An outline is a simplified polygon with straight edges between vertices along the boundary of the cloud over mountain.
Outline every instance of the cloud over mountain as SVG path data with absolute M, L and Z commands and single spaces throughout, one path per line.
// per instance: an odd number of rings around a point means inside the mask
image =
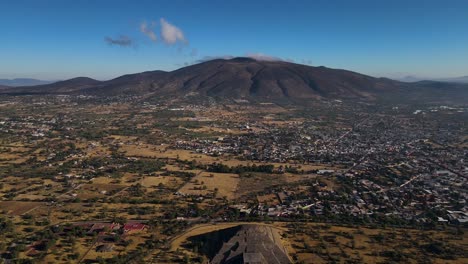
M 260 61 L 285 61 L 284 59 L 277 57 L 268 55 L 261 53 L 246 53 L 245 56 Z
M 289 58 L 285 58 L 285 59 L 278 57 L 269 55 L 262 53 L 254 53 L 248 52 L 244 54 L 244 57 L 250 58 L 259 61 L 273 62 L 277 61 L 294 62 L 294 60 Z M 231 59 L 237 57 L 233 55 L 221 55 L 219 56 L 205 56 L 195 61 L 197 63 L 213 60 L 218 59 Z

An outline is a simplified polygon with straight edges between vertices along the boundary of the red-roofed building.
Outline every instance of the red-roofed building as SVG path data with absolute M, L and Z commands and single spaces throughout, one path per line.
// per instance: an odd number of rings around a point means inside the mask
M 124 225 L 124 232 L 126 233 L 133 232 L 137 232 L 142 231 L 148 227 L 144 224 L 140 223 L 127 223 L 125 224 Z

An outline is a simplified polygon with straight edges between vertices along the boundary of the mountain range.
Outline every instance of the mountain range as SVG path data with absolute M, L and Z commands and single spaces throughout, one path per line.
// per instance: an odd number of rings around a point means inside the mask
M 462 77 L 449 78 L 435 79 L 435 81 L 447 82 L 464 83 L 468 83 L 468 76 L 460 76 Z
M 395 79 L 404 82 L 409 82 L 428 81 L 449 82 L 452 83 L 468 83 L 468 76 L 455 77 L 451 78 L 423 78 L 409 75 L 401 78 L 399 78 Z
M 16 78 L 14 79 L 0 79 L 0 86 L 9 86 L 13 87 L 22 86 L 26 86 L 41 85 L 53 83 L 55 81 L 48 81 L 35 79 L 29 78 Z
M 462 84 L 427 81 L 409 83 L 401 82 L 385 78 L 377 78 L 346 70 L 323 67 L 315 67 L 281 61 L 261 61 L 250 58 L 239 57 L 231 59 L 217 59 L 185 67 L 171 72 L 159 71 L 153 71 L 124 75 L 108 81 L 100 81 L 85 77 L 81 77 L 49 84 L 1 89 L 0 93 L 17 95 L 24 94 L 76 94 L 105 96 L 134 95 L 162 97 L 167 96 L 176 97 L 199 96 L 230 99 L 279 100 L 301 101 L 315 99 L 342 99 L 371 101 L 381 99 L 443 101 L 468 102 L 468 85 Z

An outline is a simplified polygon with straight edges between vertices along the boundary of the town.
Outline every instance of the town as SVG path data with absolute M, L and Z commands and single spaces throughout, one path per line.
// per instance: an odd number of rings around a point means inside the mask
M 189 246 L 184 250 L 173 250 L 181 234 L 200 225 L 221 226 L 239 222 L 273 223 L 289 230 L 299 224 L 325 224 L 333 227 L 354 228 L 358 226 L 383 230 L 417 230 L 421 233 L 444 229 L 448 233 L 442 246 L 433 238 L 419 248 L 413 257 L 430 256 L 448 261 L 466 260 L 466 249 L 457 245 L 459 240 L 466 241 L 463 231 L 467 226 L 468 131 L 466 106 L 369 104 L 358 104 L 337 100 L 324 100 L 316 103 L 313 113 L 295 106 L 241 101 L 206 101 L 195 104 L 184 101 L 149 101 L 133 96 L 105 97 L 62 95 L 58 96 L 0 97 L 0 169 L 3 176 L 0 180 L 1 238 L 1 258 L 7 262 L 20 259 L 25 263 L 32 262 L 120 263 L 127 259 L 158 263 L 203 262 L 203 258 Z M 330 261 L 334 256 L 316 252 L 292 243 L 289 250 L 295 261 L 302 262 L 309 254 Z M 412 257 L 403 251 L 397 256 L 380 253 L 363 253 L 370 248 L 363 246 L 349 259 L 378 258 L 382 261 Z M 327 247 L 345 249 L 336 242 Z M 302 232 L 296 231 L 288 236 L 302 236 Z

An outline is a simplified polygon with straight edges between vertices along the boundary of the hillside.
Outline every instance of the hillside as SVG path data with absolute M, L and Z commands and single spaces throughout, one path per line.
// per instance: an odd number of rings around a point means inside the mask
M 260 61 L 249 58 L 235 58 L 229 60 L 217 59 L 185 67 L 171 72 L 153 71 L 126 75 L 107 81 L 99 81 L 88 78 L 81 77 L 46 85 L 13 88 L 0 91 L 0 93 L 19 94 L 82 94 L 108 96 L 113 96 L 125 94 L 153 96 L 179 96 L 194 95 L 233 99 L 238 98 L 259 98 L 273 100 L 302 100 L 326 98 L 331 99 L 348 99 L 371 100 L 390 97 L 412 99 L 438 100 L 442 98 L 449 100 L 463 100 L 468 97 L 467 85 L 436 82 L 428 82 L 404 83 L 384 78 L 377 78 L 345 70 L 309 66 L 281 61 Z

